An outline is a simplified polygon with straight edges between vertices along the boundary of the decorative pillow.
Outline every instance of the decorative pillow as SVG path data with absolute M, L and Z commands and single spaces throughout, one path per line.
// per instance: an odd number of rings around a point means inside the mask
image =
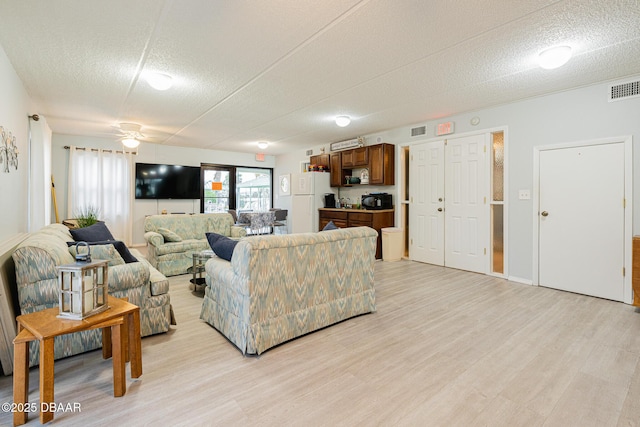
M 182 239 L 179 235 L 172 231 L 166 228 L 161 227 L 157 229 L 157 232 L 161 234 L 166 242 L 180 242 L 183 240 Z
M 322 230 L 323 231 L 334 230 L 339 229 L 333 222 L 333 221 L 328 222 Z
M 81 241 L 89 242 L 107 241 L 111 241 L 115 240 L 113 236 L 109 230 L 106 226 L 104 222 L 99 222 L 90 226 L 82 228 L 74 229 L 69 230 L 72 236 L 76 242 Z
M 87 242 L 90 246 L 101 245 L 106 245 L 111 244 L 116 250 L 125 263 L 130 263 L 138 261 L 131 253 L 123 241 L 107 240 L 105 241 Z M 76 242 L 67 242 L 68 246 L 75 246 Z M 92 250 L 92 257 L 99 259 L 103 259 L 93 254 L 93 247 Z
M 238 241 L 227 238 L 221 239 L 214 243 L 212 248 L 215 254 L 219 257 L 229 261 L 231 260 L 235 247 L 238 243 Z
M 205 234 L 210 246 L 213 251 L 217 256 L 226 260 L 230 262 L 234 249 L 238 242 L 239 241 L 231 239 L 228 237 L 217 233 L 209 232 L 205 233 Z
M 115 248 L 113 244 L 109 243 L 110 244 L 94 244 L 90 245 L 90 251 L 92 259 L 100 259 L 109 261 L 108 265 L 111 266 L 125 264 L 125 261 Z M 68 242 L 74 244 L 69 247 L 69 251 L 75 259 L 76 253 L 76 249 L 75 242 Z
M 228 237 L 220 234 L 211 232 L 206 232 L 205 235 L 210 246 L 212 250 L 215 243 L 220 240 L 228 239 L 230 240 Z

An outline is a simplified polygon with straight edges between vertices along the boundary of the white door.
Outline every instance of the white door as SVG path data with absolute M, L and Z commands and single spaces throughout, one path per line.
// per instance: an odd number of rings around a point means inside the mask
M 486 149 L 487 134 L 421 144 L 410 147 L 410 198 L 409 224 L 411 237 L 410 258 L 413 260 L 482 273 L 486 273 L 488 264 L 486 250 L 489 234 L 488 207 L 487 201 L 488 183 Z
M 411 206 L 409 212 L 409 219 L 411 234 L 411 239 L 409 247 L 410 259 L 417 261 L 444 266 L 444 140 L 416 145 L 410 147 L 410 196 Z
M 445 151 L 445 263 L 448 267 L 483 273 L 487 272 L 487 251 L 489 232 L 487 193 L 488 182 L 486 160 L 486 142 L 488 135 L 483 134 L 447 140 Z
M 604 144 L 544 150 L 539 152 L 539 214 L 538 275 L 539 285 L 619 301 L 624 301 L 624 278 L 623 274 L 625 235 L 625 149 L 623 143 Z

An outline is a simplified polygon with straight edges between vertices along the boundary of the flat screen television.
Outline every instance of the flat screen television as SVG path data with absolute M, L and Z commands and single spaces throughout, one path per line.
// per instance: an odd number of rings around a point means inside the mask
M 135 174 L 135 199 L 200 199 L 200 168 L 191 166 L 170 165 L 160 164 L 136 163 Z

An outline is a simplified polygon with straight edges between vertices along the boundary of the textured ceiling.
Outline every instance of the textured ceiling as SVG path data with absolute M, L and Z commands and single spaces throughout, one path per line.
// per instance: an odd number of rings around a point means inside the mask
M 553 1 L 549 0 L 270 0 L 64 0 L 0 1 L 0 42 L 21 80 L 55 133 L 119 138 L 113 126 L 120 122 L 140 123 L 149 143 L 250 152 L 257 152 L 256 141 L 270 141 L 266 154 L 277 154 L 504 103 L 640 73 L 640 3 L 636 0 Z M 543 70 L 536 65 L 535 56 L 548 46 L 570 44 L 574 53 L 572 60 L 559 70 Z M 143 78 L 152 70 L 172 75 L 176 84 L 168 91 L 154 91 Z M 339 128 L 331 120 L 342 113 L 354 118 L 349 128 Z

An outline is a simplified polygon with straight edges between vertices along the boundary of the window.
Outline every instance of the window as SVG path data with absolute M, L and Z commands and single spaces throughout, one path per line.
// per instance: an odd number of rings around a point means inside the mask
M 237 211 L 266 211 L 270 209 L 272 204 L 272 174 L 270 169 L 242 168 L 237 168 L 236 198 L 237 202 L 236 207 Z
M 203 164 L 203 171 L 202 175 L 204 192 L 202 201 L 201 212 L 207 213 L 222 212 L 226 212 L 233 204 L 230 199 L 230 195 L 233 194 L 230 190 L 232 184 L 231 179 L 232 175 L 231 168 L 219 167 L 205 167 Z
M 207 213 L 220 212 L 225 212 L 230 209 L 234 209 L 238 211 L 266 211 L 272 207 L 273 170 L 269 168 L 257 168 L 206 164 L 201 164 L 204 193 L 201 200 L 201 212 Z

